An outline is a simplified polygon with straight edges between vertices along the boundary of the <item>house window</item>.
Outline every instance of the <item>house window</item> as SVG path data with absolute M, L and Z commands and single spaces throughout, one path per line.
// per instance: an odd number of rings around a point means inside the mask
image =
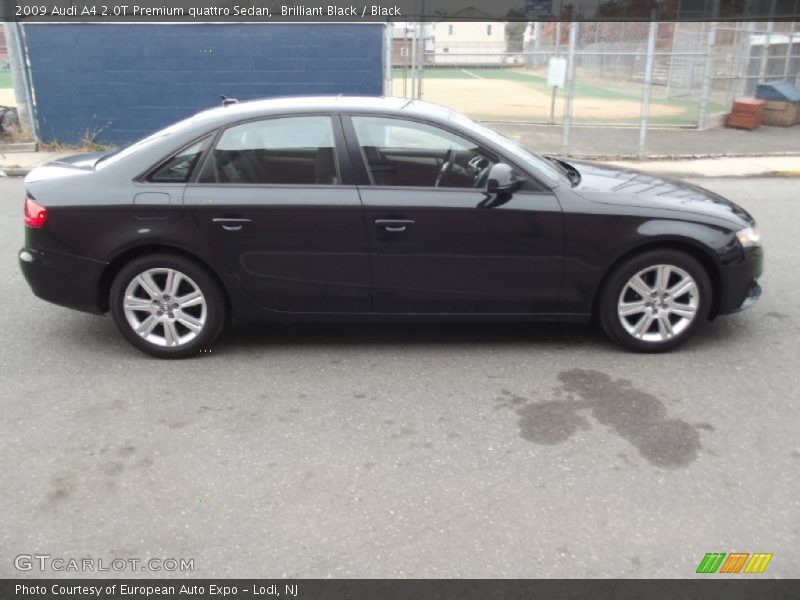
M 406 47 L 401 47 L 400 50 L 400 56 L 403 57 L 407 57 L 408 55 L 408 48 Z
M 448 35 L 450 35 L 452 36 L 454 32 L 454 27 L 453 25 L 449 25 L 448 28 Z
M 490 23 L 486 28 L 486 34 L 487 36 L 491 36 L 492 32 L 492 26 Z

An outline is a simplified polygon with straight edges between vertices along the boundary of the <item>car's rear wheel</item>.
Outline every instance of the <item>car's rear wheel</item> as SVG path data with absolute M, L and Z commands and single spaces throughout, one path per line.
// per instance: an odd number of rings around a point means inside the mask
M 611 273 L 602 289 L 598 304 L 598 315 L 601 326 L 611 339 L 630 349 L 640 352 L 664 352 L 672 349 L 689 339 L 701 324 L 707 320 L 711 304 L 712 288 L 708 274 L 702 265 L 692 256 L 682 251 L 666 249 L 645 251 L 626 260 Z
M 114 279 L 110 291 L 110 309 L 115 322 L 124 337 L 134 346 L 147 353 L 160 358 L 182 358 L 196 355 L 209 348 L 220 332 L 225 322 L 225 298 L 219 285 L 211 273 L 199 263 L 179 255 L 155 254 L 136 258 L 122 268 Z

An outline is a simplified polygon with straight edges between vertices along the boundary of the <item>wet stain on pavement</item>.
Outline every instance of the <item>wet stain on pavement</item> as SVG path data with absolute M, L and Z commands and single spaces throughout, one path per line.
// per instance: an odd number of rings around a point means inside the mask
M 87 406 L 79 411 L 82 416 L 97 417 L 101 417 L 110 414 L 122 412 L 126 411 L 126 404 L 120 400 L 112 400 L 114 401 L 102 402 Z
M 591 428 L 593 421 L 599 423 L 627 441 L 652 465 L 668 469 L 688 466 L 698 458 L 701 448 L 699 429 L 714 430 L 709 424 L 693 425 L 680 419 L 669 417 L 664 402 L 652 394 L 634 387 L 627 379 L 614 379 L 607 374 L 596 370 L 572 369 L 558 373 L 561 385 L 553 392 L 557 400 L 535 402 L 504 389 L 498 401 L 501 406 L 513 409 L 519 416 L 520 437 L 528 441 L 549 446 L 564 442 L 577 433 Z
M 163 419 L 159 419 L 159 423 L 166 426 L 170 429 L 181 429 L 192 423 L 189 421 L 178 419 L 165 419 L 161 418 Z
M 57 476 L 52 479 L 52 489 L 47 496 L 47 501 L 52 504 L 55 504 L 70 498 L 74 490 L 74 482 L 70 476 Z
M 100 471 L 104 474 L 109 477 L 113 477 L 121 474 L 125 467 L 123 463 L 116 461 L 110 461 L 100 465 Z
M 394 439 L 399 439 L 415 435 L 418 432 L 413 428 L 406 426 L 402 426 L 399 432 L 394 433 L 391 437 Z
M 41 510 L 46 512 L 57 511 L 64 503 L 70 501 L 76 490 L 76 482 L 74 476 L 68 474 L 54 475 L 50 481 L 51 484 L 50 489 L 46 494 L 44 500 L 40 506 Z
M 135 446 L 131 445 L 127 445 L 122 447 L 117 450 L 117 454 L 122 457 L 128 457 L 134 454 L 136 450 Z
M 789 315 L 781 312 L 775 311 L 772 311 L 765 313 L 765 316 L 773 318 L 779 320 L 786 320 L 791 319 Z

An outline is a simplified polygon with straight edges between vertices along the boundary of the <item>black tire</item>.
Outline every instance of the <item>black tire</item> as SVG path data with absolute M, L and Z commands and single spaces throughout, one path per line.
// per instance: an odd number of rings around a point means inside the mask
M 214 276 L 201 264 L 189 258 L 177 254 L 159 253 L 135 258 L 121 268 L 111 285 L 109 297 L 110 312 L 123 337 L 136 348 L 157 358 L 185 358 L 200 355 L 208 351 L 226 323 L 226 302 L 224 293 Z M 180 323 L 181 308 L 169 309 L 175 312 L 155 312 L 160 303 L 154 301 L 155 308 L 136 310 L 131 318 L 145 320 L 152 314 L 155 320 L 165 320 L 170 316 L 170 330 L 179 333 L 177 346 L 160 345 L 143 337 L 135 331 L 124 306 L 126 291 L 131 291 L 129 286 L 135 286 L 139 299 L 147 300 L 153 297 L 148 293 L 138 293 L 147 290 L 133 282 L 138 276 L 153 269 L 173 270 L 183 276 L 180 291 L 198 289 L 205 306 L 196 306 L 183 309 L 183 320 L 192 317 L 195 331 Z M 167 324 L 161 323 L 156 325 L 150 338 L 157 341 L 159 332 L 164 343 L 168 345 Z M 152 279 L 161 287 L 159 282 L 160 272 L 156 272 Z M 180 342 L 182 336 L 186 341 Z M 158 296 L 163 299 L 169 296 Z M 167 276 L 165 271 L 164 282 Z
M 610 339 L 633 351 L 647 353 L 665 352 L 673 349 L 686 341 L 707 321 L 712 302 L 712 285 L 707 271 L 694 257 L 682 251 L 667 249 L 656 249 L 643 252 L 627 259 L 616 267 L 607 277 L 602 287 L 596 306 L 596 316 L 602 328 Z M 668 265 L 682 270 L 692 278 L 696 286 L 695 307 L 694 318 L 688 319 L 685 325 L 679 316 L 669 314 L 669 303 L 665 309 L 664 319 L 676 319 L 683 328 L 668 339 L 652 340 L 648 341 L 635 336 L 623 323 L 623 319 L 618 312 L 621 295 L 635 275 L 650 268 L 656 269 L 658 265 Z M 638 313 L 625 319 L 629 328 L 635 329 L 638 322 L 638 314 L 647 315 L 659 315 L 658 309 L 652 308 L 652 299 L 644 299 L 650 301 L 646 313 Z M 656 317 L 650 326 L 645 329 L 645 337 L 661 335 L 661 324 Z M 670 299 L 673 309 L 682 307 L 678 300 Z M 675 297 L 688 303 L 688 296 Z M 673 273 L 670 277 L 680 277 L 679 273 Z M 638 298 L 634 292 L 633 301 L 638 302 Z M 626 294 L 631 294 L 631 290 L 627 289 Z M 651 272 L 646 272 L 644 276 L 649 276 Z

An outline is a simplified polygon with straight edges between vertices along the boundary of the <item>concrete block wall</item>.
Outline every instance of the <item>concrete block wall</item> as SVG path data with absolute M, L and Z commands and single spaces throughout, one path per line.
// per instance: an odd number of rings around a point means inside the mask
M 218 105 L 221 95 L 243 99 L 288 95 L 329 94 L 381 95 L 383 76 L 383 24 L 190 24 L 158 25 L 108 24 L 25 24 L 25 35 L 35 96 L 37 118 L 41 140 L 75 144 L 88 136 L 101 143 L 126 144 L 206 108 Z

